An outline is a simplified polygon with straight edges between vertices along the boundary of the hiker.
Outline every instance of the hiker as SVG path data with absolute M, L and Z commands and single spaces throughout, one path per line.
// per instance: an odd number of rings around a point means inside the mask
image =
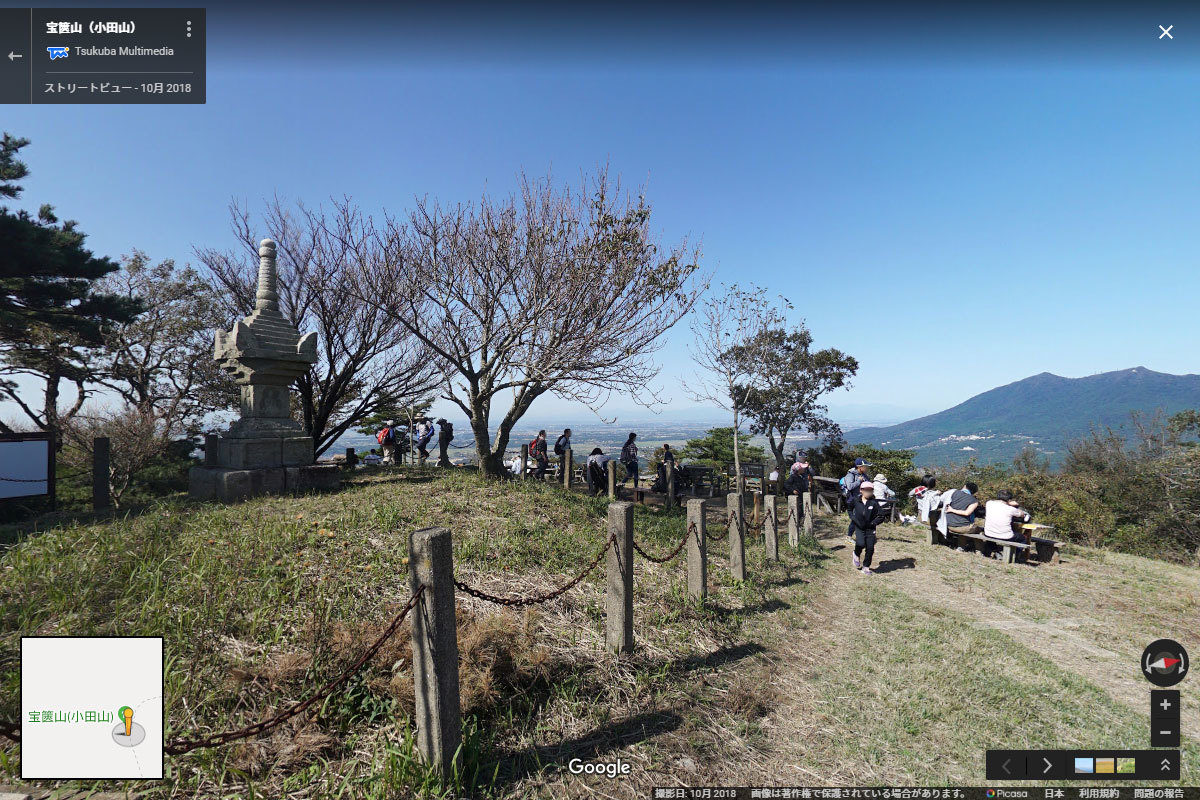
M 664 443 L 663 447 L 664 451 L 662 459 L 658 465 L 656 473 L 656 480 L 652 489 L 657 492 L 665 492 L 667 487 L 667 463 L 674 465 L 675 461 L 675 456 L 668 443 Z
M 1001 540 L 1011 540 L 1020 536 L 1014 532 L 1012 522 L 1017 521 L 1027 524 L 1031 519 L 1031 515 L 1019 505 L 1011 491 L 1004 489 L 997 492 L 996 499 L 987 501 L 985 505 L 985 521 L 983 532 L 986 537 Z M 1002 559 L 1001 547 L 993 545 L 987 545 L 992 552 L 986 554 Z
M 872 482 L 876 498 L 882 501 L 892 501 L 896 499 L 896 494 L 887 484 L 887 479 L 884 474 L 880 473 L 873 478 Z
M 381 464 L 395 465 L 396 445 L 395 424 L 393 420 L 386 420 L 384 427 L 377 434 L 377 441 L 382 447 L 383 452 Z
M 572 432 L 570 428 L 566 428 L 561 436 L 556 441 L 554 448 L 554 454 L 559 457 L 565 455 L 566 451 L 571 448 L 571 436 Z
M 379 465 L 381 462 L 381 457 L 376 449 L 371 449 L 367 455 L 363 459 L 364 464 L 369 465 Z
M 453 424 L 441 417 L 437 422 L 439 429 L 439 456 L 438 467 L 448 467 L 452 466 L 448 456 L 447 450 L 451 441 L 453 440 Z
M 981 528 L 974 522 L 974 516 L 979 504 L 974 494 L 979 490 L 975 483 L 968 481 L 962 488 L 951 493 L 948 501 L 943 494 L 942 519 L 939 523 L 939 530 L 944 529 L 948 543 L 953 543 L 956 551 L 965 552 L 962 541 L 957 538 L 957 534 L 978 534 Z
M 809 480 L 803 465 L 799 462 L 795 462 L 791 466 L 789 474 L 784 483 L 784 488 L 787 495 L 795 495 L 800 496 L 808 492 L 809 488 Z
M 853 535 L 855 539 L 853 566 L 867 576 L 873 574 L 870 568 L 873 558 L 876 541 L 876 527 L 888 518 L 888 512 L 873 495 L 873 484 L 869 481 L 862 481 L 859 485 L 859 496 L 852 505 L 849 512 Z
M 871 464 L 862 458 L 856 458 L 853 466 L 840 481 L 840 487 L 847 506 L 847 514 L 850 514 L 851 507 L 860 495 L 860 487 L 863 482 L 867 482 L 867 471 Z M 854 538 L 855 527 L 852 520 L 848 526 L 847 537 Z
M 539 479 L 544 479 L 545 473 L 548 466 L 547 448 L 546 441 L 546 432 L 544 429 L 539 431 L 537 435 L 531 442 L 529 448 L 529 456 L 535 460 L 537 465 L 535 473 L 535 477 Z
M 613 458 L 604 454 L 601 448 L 595 447 L 588 457 L 587 461 L 586 476 L 589 489 L 589 495 L 593 496 L 599 493 L 606 483 L 607 467 L 608 463 Z
M 516 477 L 520 477 L 522 465 L 522 460 L 521 455 L 517 452 L 513 457 L 508 466 L 511 473 Z
M 621 450 L 619 461 L 625 468 L 628 475 L 632 477 L 633 486 L 636 490 L 638 486 L 638 449 L 635 443 L 638 434 L 631 432 L 627 440 Z
M 939 507 L 939 494 L 936 490 L 936 478 L 932 475 L 926 474 L 919 485 L 909 492 L 909 497 L 915 499 L 920 521 L 929 524 L 931 532 L 931 542 L 938 542 L 943 541 L 936 526 L 941 515 Z
M 434 434 L 434 425 L 428 420 L 423 420 L 419 427 L 418 437 L 416 442 L 419 454 L 419 460 L 422 465 L 429 456 L 427 447 Z

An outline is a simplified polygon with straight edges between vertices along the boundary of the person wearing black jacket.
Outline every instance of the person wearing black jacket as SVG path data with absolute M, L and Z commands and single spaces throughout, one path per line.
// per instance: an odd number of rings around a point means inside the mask
M 865 576 L 872 574 L 870 567 L 873 557 L 876 540 L 876 527 L 888 518 L 888 512 L 880 502 L 873 496 L 873 484 L 869 481 L 864 481 L 859 485 L 860 495 L 849 508 L 849 514 L 855 537 L 853 564 L 856 569 L 860 569 Z
M 638 449 L 635 442 L 638 434 L 631 432 L 621 451 L 619 460 L 621 464 L 625 466 L 628 475 L 632 477 L 633 485 L 635 489 L 638 487 Z
M 789 474 L 784 483 L 784 487 L 786 495 L 803 495 L 809 491 L 809 483 L 808 478 L 802 466 L 799 462 L 795 462 L 791 466 Z

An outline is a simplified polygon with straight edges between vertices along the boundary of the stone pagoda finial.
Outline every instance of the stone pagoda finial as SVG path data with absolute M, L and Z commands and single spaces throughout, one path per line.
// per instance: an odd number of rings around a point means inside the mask
M 259 253 L 260 259 L 255 310 L 266 310 L 279 311 L 277 287 L 276 244 L 272 239 L 264 239 L 260 242 Z

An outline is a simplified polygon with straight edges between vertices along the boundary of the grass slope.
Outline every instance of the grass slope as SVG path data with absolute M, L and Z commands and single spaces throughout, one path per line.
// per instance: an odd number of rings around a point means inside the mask
M 1164 628 L 1176 614 L 1195 613 L 1200 594 L 1195 572 L 1130 557 L 1076 550 L 1055 567 L 1010 567 L 924 545 L 908 529 L 889 529 L 879 547 L 886 571 L 872 579 L 849 571 L 835 519 L 822 519 L 819 528 L 830 539 L 783 551 L 782 563 L 768 563 L 755 536 L 747 541 L 749 581 L 732 583 L 723 541 L 710 543 L 710 602 L 703 607 L 686 600 L 684 564 L 635 562 L 637 654 L 619 661 L 604 654 L 603 568 L 554 602 L 520 613 L 459 595 L 460 669 L 466 732 L 461 773 L 448 785 L 433 779 L 414 755 L 408 626 L 344 691 L 269 736 L 168 760 L 168 779 L 157 785 L 69 782 L 62 789 L 137 790 L 143 797 L 396 798 L 423 796 L 520 797 L 643 797 L 656 784 L 982 783 L 983 750 L 998 746 L 1140 746 L 1146 741 L 1147 717 L 1122 693 L 1123 679 L 1143 695 L 1134 660 L 1126 673 L 1046 656 L 1026 629 L 990 624 L 1015 614 L 1040 625 L 1077 617 L 1073 635 L 1123 658 L 1154 635 L 1199 636 L 1194 624 Z M 19 705 L 17 656 L 21 634 L 163 635 L 166 639 L 168 736 L 236 728 L 272 715 L 337 673 L 368 645 L 407 597 L 406 536 L 415 528 L 442 524 L 454 532 L 457 577 L 492 592 L 524 595 L 564 583 L 603 543 L 606 502 L 545 485 L 490 483 L 458 472 L 376 473 L 333 495 L 261 499 L 233 505 L 166 503 L 129 518 L 64 526 L 27 537 L 0 556 L 0 719 L 14 719 Z M 635 535 L 647 549 L 664 554 L 683 534 L 682 512 L 635 507 Z M 571 775 L 566 764 L 574 758 L 627 761 L 634 770 L 626 779 Z M 1 743 L 0 778 L 19 776 L 19 746 Z M 1192 721 L 1188 718 L 1185 779 L 1200 780 Z M 1158 590 L 1171 591 L 1170 609 L 1145 602 Z M 1192 709 L 1200 696 L 1184 685 Z

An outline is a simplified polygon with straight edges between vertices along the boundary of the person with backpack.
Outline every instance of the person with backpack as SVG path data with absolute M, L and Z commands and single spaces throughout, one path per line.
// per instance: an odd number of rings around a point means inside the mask
M 572 432 L 570 428 L 566 428 L 561 436 L 556 441 L 554 448 L 554 454 L 558 457 L 562 457 L 571 446 L 571 436 Z
M 631 432 L 621 451 L 619 461 L 625 468 L 628 475 L 632 477 L 633 485 L 635 489 L 638 487 L 638 449 L 635 443 L 638 434 Z
M 387 420 L 383 428 L 377 432 L 377 441 L 382 447 L 383 455 L 381 460 L 381 464 L 390 465 L 395 465 L 396 443 L 395 426 L 394 420 Z
M 434 434 L 434 426 L 430 421 L 424 420 L 421 424 L 416 442 L 419 454 L 419 460 L 422 465 L 429 456 L 427 448 Z
M 606 483 L 606 474 L 608 462 L 612 460 L 610 456 L 605 455 L 600 447 L 595 447 L 587 459 L 586 477 L 589 489 L 589 495 L 594 496 L 600 492 Z
M 531 442 L 529 446 L 529 455 L 536 461 L 537 465 L 535 476 L 538 479 L 543 479 L 548 466 L 548 462 L 546 440 L 546 432 L 543 428 Z
M 863 458 L 856 458 L 853 466 L 840 481 L 840 488 L 847 507 L 847 514 L 850 515 L 851 507 L 860 496 L 860 488 L 862 483 L 869 482 L 867 478 L 867 471 L 872 465 Z M 848 528 L 847 537 L 854 539 L 855 528 L 852 518 Z
M 888 518 L 888 512 L 874 496 L 872 482 L 864 480 L 859 483 L 859 497 L 855 499 L 849 511 L 852 529 L 852 534 L 855 539 L 853 566 L 865 575 L 873 574 L 871 568 L 876 541 L 876 528 Z

